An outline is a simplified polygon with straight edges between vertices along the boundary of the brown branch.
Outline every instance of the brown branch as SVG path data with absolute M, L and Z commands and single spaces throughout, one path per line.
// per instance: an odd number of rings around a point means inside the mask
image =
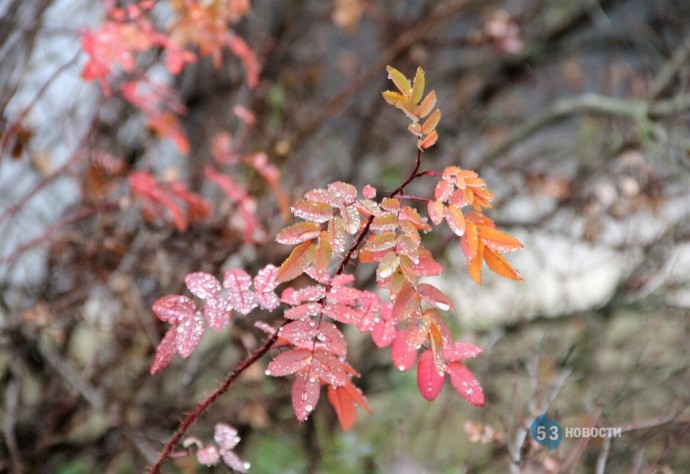
M 530 137 L 546 126 L 564 119 L 581 114 L 602 115 L 623 118 L 639 122 L 649 126 L 651 120 L 665 118 L 690 110 L 690 95 L 682 95 L 668 100 L 647 101 L 631 99 L 617 99 L 590 93 L 579 96 L 556 101 L 546 112 L 513 129 L 504 140 L 481 160 L 485 163 L 494 161 L 504 154 L 514 146 Z
M 186 415 L 173 435 L 168 439 L 154 464 L 149 467 L 147 471 L 150 474 L 158 474 L 163 463 L 170 455 L 175 446 L 190 427 L 195 423 L 202 413 L 208 409 L 222 394 L 226 392 L 231 385 L 237 378 L 242 373 L 269 351 L 277 339 L 279 330 L 272 335 L 264 342 L 265 343 L 239 363 L 236 367 L 226 378 L 216 390 L 209 395 L 206 399 L 196 406 L 194 410 Z
M 119 204 L 115 203 L 109 203 L 102 205 L 83 209 L 71 215 L 61 219 L 48 227 L 44 231 L 28 242 L 18 247 L 8 255 L 0 258 L 0 265 L 7 264 L 21 255 L 50 237 L 62 228 L 101 212 L 111 211 L 119 208 Z

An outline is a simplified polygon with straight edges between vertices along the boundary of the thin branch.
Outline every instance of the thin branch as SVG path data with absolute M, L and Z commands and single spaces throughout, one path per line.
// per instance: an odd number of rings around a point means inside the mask
M 205 411 L 224 393 L 225 393 L 238 376 L 257 361 L 270 350 L 278 337 L 278 331 L 276 331 L 256 350 L 241 362 L 236 367 L 226 378 L 218 388 L 213 392 L 191 412 L 187 414 L 180 424 L 178 428 L 167 441 L 154 464 L 149 467 L 147 471 L 150 474 L 158 474 L 163 463 L 171 454 L 175 446 L 190 427 L 200 416 Z M 287 323 L 287 319 L 283 325 Z
M 524 141 L 546 126 L 570 117 L 581 114 L 603 115 L 623 118 L 647 124 L 651 120 L 669 117 L 690 110 L 690 95 L 682 95 L 671 99 L 652 101 L 629 99 L 617 99 L 590 93 L 579 96 L 563 99 L 556 102 L 544 113 L 513 129 L 504 140 L 504 141 L 486 155 L 482 161 L 486 163 L 494 161 L 520 142 Z
M 8 255 L 0 258 L 0 265 L 7 264 L 32 248 L 51 237 L 62 228 L 101 212 L 111 211 L 116 209 L 120 206 L 116 203 L 108 203 L 103 205 L 93 207 L 80 210 L 71 215 L 61 219 L 48 227 L 41 233 L 29 241 L 17 248 Z

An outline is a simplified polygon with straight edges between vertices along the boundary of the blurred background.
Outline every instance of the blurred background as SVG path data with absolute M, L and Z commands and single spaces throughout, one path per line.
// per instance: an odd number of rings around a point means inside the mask
M 289 380 L 265 378 L 265 359 L 246 373 L 189 432 L 209 441 L 216 421 L 237 426 L 243 439 L 236 450 L 258 473 L 349 472 L 418 473 L 493 472 L 690 472 L 690 4 L 682 0 L 414 0 L 252 1 L 249 13 L 231 27 L 255 52 L 262 69 L 256 89 L 248 88 L 241 62 L 226 50 L 220 69 L 204 57 L 172 76 L 155 50 L 139 58 L 141 70 L 177 91 L 186 111 L 180 122 L 190 144 L 188 156 L 147 129 L 145 116 L 117 93 L 106 97 L 96 84 L 80 77 L 86 60 L 79 34 L 103 22 L 104 5 L 83 0 L 5 0 L 0 3 L 0 281 L 0 472 L 140 472 L 152 461 L 185 412 L 196 406 L 262 337 L 252 322 L 277 316 L 253 313 L 219 334 L 206 334 L 195 354 L 152 377 L 147 372 L 164 328 L 149 309 L 162 294 L 184 292 L 183 277 L 191 271 L 219 272 L 232 265 L 254 272 L 267 263 L 278 264 L 289 249 L 271 242 L 276 231 L 288 222 L 280 203 L 335 180 L 391 191 L 410 173 L 417 153 L 404 116 L 384 103 L 379 93 L 391 87 L 384 68 L 390 64 L 412 77 L 417 66 L 425 68 L 427 88 L 436 90 L 442 114 L 439 143 L 423 155 L 424 167 L 440 170 L 452 164 L 478 171 L 498 198 L 488 215 L 526 246 L 509 258 L 526 280 L 520 284 L 487 274 L 481 288 L 469 281 L 459 243 L 448 234 L 431 235 L 428 244 L 447 269 L 436 281 L 456 302 L 457 312 L 446 317 L 457 338 L 483 346 L 485 354 L 468 364 L 487 392 L 487 408 L 470 407 L 449 386 L 433 404 L 420 398 L 414 374 L 393 370 L 388 350 L 377 350 L 368 337 L 349 332 L 349 357 L 373 409 L 345 434 L 324 402 L 305 424 L 296 421 L 290 404 Z M 145 214 L 129 189 L 127 173 L 143 169 L 162 179 L 179 179 L 213 204 L 213 213 L 184 230 Z M 221 135 L 239 155 L 261 153 L 281 176 L 273 188 L 256 167 L 228 166 L 226 172 L 251 195 L 259 226 L 250 240 L 242 234 L 247 222 L 237 218 L 238 206 L 204 180 L 204 168 L 221 154 Z M 527 433 L 533 418 L 546 411 L 564 427 L 621 427 L 621 438 L 569 438 L 552 452 L 536 444 Z M 221 472 L 182 457 L 167 465 L 172 472 Z M 163 2 L 151 11 L 154 23 L 164 29 L 170 13 Z M 433 193 L 429 182 L 415 182 L 413 193 L 423 196 Z M 238 104 L 256 116 L 253 125 L 238 116 Z

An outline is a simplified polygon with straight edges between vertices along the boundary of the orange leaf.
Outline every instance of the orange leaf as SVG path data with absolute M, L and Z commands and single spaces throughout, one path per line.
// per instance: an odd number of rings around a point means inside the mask
M 437 109 L 426 119 L 421 128 L 421 132 L 424 136 L 428 134 L 435 130 L 441 118 L 441 113 L 440 109 Z
M 468 270 L 469 274 L 476 283 L 481 286 L 481 279 L 482 259 L 484 248 L 483 242 L 479 241 L 478 246 L 477 253 L 474 259 L 468 260 Z
M 435 106 L 437 101 L 435 91 L 431 91 L 424 99 L 419 106 L 419 116 L 423 118 L 428 115 L 432 111 Z
M 520 241 L 513 237 L 505 233 L 494 228 L 481 226 L 479 229 L 479 235 L 484 241 L 487 247 L 489 247 L 495 251 L 504 253 L 519 249 L 523 247 Z
M 515 270 L 505 258 L 487 246 L 485 246 L 483 253 L 484 259 L 488 267 L 497 274 L 506 278 L 520 281 L 523 279 L 519 273 Z
M 418 148 L 422 149 L 426 149 L 431 147 L 432 146 L 437 142 L 438 138 L 438 133 L 434 130 L 428 135 L 422 139 L 418 141 Z
M 332 258 L 332 248 L 330 244 L 327 231 L 322 231 L 319 236 L 319 237 L 315 253 L 315 264 L 314 264 L 317 274 L 322 275 L 326 275 Z
M 445 212 L 445 207 L 442 201 L 437 200 L 433 200 L 428 202 L 428 214 L 431 221 L 436 225 L 437 225 L 443 220 Z
M 478 235 L 478 231 L 477 227 L 473 221 L 467 220 L 466 223 L 465 235 L 462 236 L 460 240 L 462 249 L 465 256 L 468 261 L 473 260 L 477 255 L 478 244 L 479 242 Z
M 404 96 L 401 94 L 397 92 L 391 91 L 384 91 L 382 94 L 385 100 L 390 104 L 397 107 L 399 102 L 405 100 Z
M 329 384 L 327 392 L 328 399 L 335 411 L 343 431 L 348 431 L 354 424 L 356 420 L 356 410 L 354 402 L 344 387 L 334 387 Z
M 277 242 L 288 245 L 296 245 L 315 238 L 319 236 L 321 229 L 321 225 L 313 222 L 302 222 L 286 227 L 277 234 L 276 239 Z
M 314 261 L 315 255 L 315 245 L 311 242 L 307 241 L 295 247 L 291 253 L 281 265 L 277 273 L 276 282 L 279 283 L 289 281 L 297 277 Z

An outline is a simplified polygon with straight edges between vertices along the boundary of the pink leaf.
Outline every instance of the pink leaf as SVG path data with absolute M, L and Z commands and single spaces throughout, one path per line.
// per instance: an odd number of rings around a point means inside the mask
M 468 368 L 460 362 L 450 362 L 447 366 L 447 370 L 450 375 L 451 382 L 455 389 L 471 404 L 480 407 L 486 406 L 485 397 L 480 383 Z
M 322 307 L 322 312 L 332 319 L 347 324 L 357 324 L 361 317 L 359 313 L 346 305 L 335 303 L 329 303 Z
M 230 306 L 240 313 L 245 315 L 252 311 L 257 305 L 254 293 L 251 289 L 252 279 L 243 269 L 236 268 L 226 271 L 223 286 L 229 290 Z
M 221 451 L 221 456 L 225 464 L 232 469 L 239 472 L 243 473 L 247 471 L 249 467 L 249 463 L 244 462 L 232 451 Z
M 270 362 L 266 370 L 266 375 L 274 376 L 276 377 L 288 375 L 297 372 L 310 364 L 312 360 L 312 355 L 310 350 L 304 349 L 292 349 L 281 353 Z
M 269 264 L 260 270 L 257 274 L 254 279 L 254 283 L 255 289 L 259 292 L 273 292 L 277 285 L 276 277 L 277 277 L 278 268 L 271 264 Z
M 221 290 L 220 282 L 211 274 L 203 272 L 189 273 L 185 278 L 185 283 L 190 292 L 201 299 L 216 298 Z
M 334 324 L 326 322 L 322 322 L 319 326 L 316 336 L 321 348 L 339 356 L 345 356 L 347 351 L 347 343 L 342 333 Z
M 208 300 L 207 300 L 203 308 L 203 315 L 208 326 L 215 331 L 218 332 L 222 331 L 229 322 L 230 318 L 230 313 L 227 307 L 227 299 L 219 299 L 213 298 Z
M 210 446 L 198 450 L 196 454 L 197 461 L 201 464 L 208 466 L 216 465 L 219 461 L 220 457 L 218 450 L 215 446 Z
M 214 439 L 222 451 L 232 450 L 239 442 L 240 438 L 236 429 L 224 423 L 216 423 L 214 431 Z
M 179 353 L 183 359 L 189 357 L 197 346 L 203 334 L 204 328 L 204 321 L 201 312 L 197 311 L 190 316 L 185 317 L 179 321 L 175 328 L 176 334 L 176 345 L 178 353 Z
M 313 302 L 296 306 L 285 311 L 284 315 L 285 319 L 298 320 L 318 316 L 322 308 L 322 304 Z
M 466 359 L 470 359 L 476 357 L 482 353 L 482 348 L 473 344 L 457 342 L 454 342 L 453 345 L 445 347 L 443 353 L 446 360 L 450 362 L 459 362 Z
M 417 350 L 418 348 L 413 344 L 411 344 L 403 331 L 397 331 L 395 338 L 392 343 L 391 354 L 393 363 L 399 371 L 407 371 L 413 366 L 416 360 Z
M 176 329 L 174 326 L 169 328 L 157 348 L 155 356 L 150 369 L 151 376 L 152 375 L 164 369 L 170 362 L 173 358 L 176 352 L 177 352 L 175 344 L 176 336 Z
M 161 320 L 175 325 L 181 319 L 188 317 L 194 313 L 196 309 L 194 302 L 189 297 L 181 295 L 166 295 L 156 301 L 153 305 L 152 310 L 157 317 Z
M 312 320 L 298 320 L 289 323 L 281 328 L 279 332 L 280 337 L 296 346 L 300 346 L 307 342 L 303 347 L 310 349 L 313 345 L 313 340 L 317 333 L 317 324 Z
M 366 184 L 368 185 L 365 185 L 362 191 L 363 194 L 366 199 L 374 199 L 376 195 L 376 189 L 370 185 Z
M 315 408 L 319 398 L 320 392 L 320 384 L 316 377 L 312 376 L 304 372 L 300 372 L 296 377 L 292 387 L 292 403 L 296 416 L 299 421 L 305 421 Z
M 440 374 L 436 366 L 432 351 L 426 350 L 421 355 L 417 363 L 417 383 L 420 393 L 426 400 L 431 401 L 437 398 L 443 388 L 444 374 Z

